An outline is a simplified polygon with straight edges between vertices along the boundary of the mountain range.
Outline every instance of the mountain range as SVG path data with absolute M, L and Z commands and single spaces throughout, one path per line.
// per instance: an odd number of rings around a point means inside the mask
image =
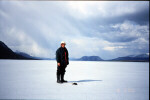
M 146 53 L 146 54 L 132 55 L 127 56 L 123 57 L 119 57 L 114 59 L 111 59 L 111 61 L 149 61 L 149 53 Z
M 1 41 L 0 42 L 0 59 L 31 59 L 29 60 L 33 59 L 34 59 L 34 58 L 26 54 L 23 54 L 22 52 L 22 54 L 18 52 L 17 53 L 12 51 L 10 48 Z
M 22 59 L 37 60 L 55 60 L 50 58 L 34 57 L 29 55 L 29 54 L 22 52 L 18 51 L 14 52 L 6 45 L 1 41 L 0 42 L 0 59 Z M 108 60 L 104 60 L 98 56 L 84 56 L 80 58 L 76 59 L 70 58 L 70 60 L 83 61 L 137 61 L 148 62 L 149 60 L 149 53 L 146 54 L 132 55 L 121 57 L 120 57 L 113 59 Z

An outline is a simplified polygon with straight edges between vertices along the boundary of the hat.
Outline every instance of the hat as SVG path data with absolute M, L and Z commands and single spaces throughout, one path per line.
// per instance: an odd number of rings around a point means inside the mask
M 65 44 L 65 45 L 67 44 L 63 41 L 61 41 L 61 44 Z

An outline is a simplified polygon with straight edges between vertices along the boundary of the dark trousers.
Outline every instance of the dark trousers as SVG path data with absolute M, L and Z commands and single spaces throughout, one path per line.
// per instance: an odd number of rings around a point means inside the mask
M 65 68 L 66 70 L 67 65 L 62 65 L 64 66 L 60 65 L 62 66 L 57 66 L 57 73 L 56 71 L 57 78 L 57 82 L 59 80 L 63 81 L 64 80 L 64 76 L 66 71 Z

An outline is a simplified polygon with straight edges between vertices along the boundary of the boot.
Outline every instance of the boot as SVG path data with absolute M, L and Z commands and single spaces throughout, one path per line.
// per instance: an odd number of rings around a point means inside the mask
M 61 80 L 62 84 L 63 82 L 67 82 L 68 81 L 64 80 L 64 73 L 62 73 L 61 76 Z
M 60 75 L 57 71 L 57 83 L 62 83 L 60 79 Z

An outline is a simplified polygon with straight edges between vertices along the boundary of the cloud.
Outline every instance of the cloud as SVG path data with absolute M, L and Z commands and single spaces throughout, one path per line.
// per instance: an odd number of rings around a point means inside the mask
M 148 17 L 149 11 L 149 3 L 147 2 L 128 1 L 112 1 L 114 2 L 106 1 L 86 1 L 88 2 L 80 1 L 78 2 L 72 1 L 68 3 L 66 3 L 66 7 L 68 10 L 70 15 L 71 15 L 75 18 L 77 18 L 81 20 L 86 20 L 92 18 L 93 18 L 100 21 L 100 22 L 104 22 L 106 23 L 115 21 L 119 21 L 124 20 L 124 18 L 128 19 L 129 20 L 143 21 L 144 19 L 147 20 L 150 18 Z M 113 18 L 113 21 L 109 21 L 112 20 Z M 143 13 L 142 15 L 140 14 Z M 143 20 L 140 20 L 141 19 Z
M 18 50 L 28 53 L 35 56 L 48 57 L 55 58 L 55 52 L 60 45 L 60 41 L 64 40 L 67 44 L 67 47 L 70 53 L 69 54 L 70 57 L 78 58 L 85 55 L 98 55 L 104 59 L 108 59 L 120 56 L 131 55 L 129 54 L 148 53 L 149 51 L 149 6 L 147 1 L 140 2 L 136 1 L 113 1 L 115 2 L 107 1 L 86 1 L 88 2 L 81 1 L 77 2 L 71 1 L 62 1 L 58 2 L 54 1 L 51 2 L 41 1 L 40 2 L 36 1 L 32 2 L 32 1 L 27 2 L 23 1 L 0 1 L 0 40 L 4 41 L 7 45 L 15 51 Z
M 140 25 L 132 21 L 124 21 L 123 23 L 113 24 L 115 25 L 110 25 L 110 29 L 112 29 L 108 34 L 110 35 L 106 35 L 105 32 L 103 36 L 104 36 L 104 39 L 105 37 L 108 41 L 115 42 L 130 42 L 142 37 L 146 39 L 148 42 L 148 38 L 147 38 L 149 35 L 149 24 L 144 25 Z
M 127 48 L 123 46 L 117 46 L 115 47 L 105 47 L 103 48 L 104 50 L 113 51 L 116 49 Z

